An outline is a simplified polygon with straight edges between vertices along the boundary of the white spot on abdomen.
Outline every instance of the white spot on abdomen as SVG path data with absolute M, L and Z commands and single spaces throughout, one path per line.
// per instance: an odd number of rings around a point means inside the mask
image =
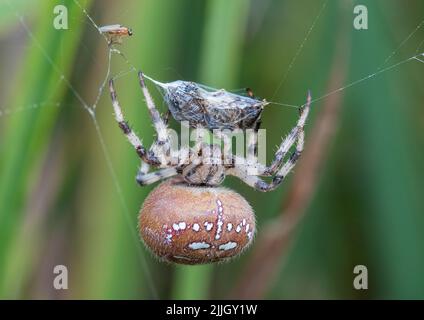
M 208 231 L 212 230 L 213 226 L 213 223 L 207 222 L 205 222 L 204 225 L 207 231 Z
M 217 239 L 217 241 L 220 237 L 222 230 L 223 221 L 221 219 L 223 218 L 217 218 L 219 219 L 217 223 L 217 229 L 215 239 Z
M 180 230 L 184 230 L 186 227 L 186 223 L 184 222 L 180 222 L 179 224 L 179 228 Z
M 233 224 L 229 223 L 227 225 L 227 230 L 230 231 L 231 231 L 233 226 L 231 225 Z
M 238 225 L 236 228 L 236 232 L 239 233 L 240 232 L 242 227 L 240 226 L 242 225 Z
M 209 244 L 205 242 L 193 242 L 188 245 L 189 248 L 193 250 L 206 249 L 210 247 L 210 244 Z
M 219 199 L 215 202 L 217 202 L 218 209 L 217 222 L 217 226 L 215 238 L 216 240 L 220 239 L 222 230 L 223 222 L 223 208 L 222 203 Z
M 194 225 L 193 223 L 192 229 L 196 232 L 197 232 L 201 229 L 200 228 L 199 224 L 195 223 Z
M 230 242 L 232 241 L 228 242 L 219 246 L 219 250 L 223 250 L 225 251 L 233 249 L 238 246 L 236 242 Z

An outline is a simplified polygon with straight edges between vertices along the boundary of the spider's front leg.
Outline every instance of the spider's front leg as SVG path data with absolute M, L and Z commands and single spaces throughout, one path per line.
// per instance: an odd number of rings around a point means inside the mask
M 167 126 L 165 122 L 168 119 L 162 119 L 158 110 L 157 110 L 152 97 L 149 92 L 145 83 L 144 76 L 141 70 L 138 74 L 139 80 L 140 85 L 144 96 L 146 101 L 147 106 L 154 126 L 157 134 L 157 144 L 161 146 L 163 145 L 165 149 L 169 149 L 169 143 L 170 145 L 169 137 L 167 131 Z
M 220 131 L 214 131 L 212 135 L 212 140 L 214 136 L 215 137 L 219 139 L 223 144 L 223 155 L 222 153 L 223 159 L 223 163 L 226 164 L 231 163 L 232 153 L 232 142 L 231 138 L 226 132 Z
M 132 144 L 140 158 L 149 164 L 157 166 L 160 162 L 155 155 L 150 152 L 146 150 L 141 141 L 141 140 L 132 130 L 125 119 L 117 97 L 117 95 L 114 87 L 114 83 L 113 79 L 110 79 L 109 84 L 109 88 L 113 106 L 114 110 L 115 118 L 118 124 L 122 131 L 126 136 L 129 142 Z
M 274 160 L 272 162 L 261 175 L 267 176 L 271 176 L 275 174 L 282 163 L 287 153 L 293 144 L 297 142 L 296 150 L 291 157 L 299 158 L 301 153 L 303 149 L 304 141 L 304 127 L 309 113 L 311 101 L 311 96 L 309 91 L 308 93 L 307 100 L 304 106 L 300 110 L 300 116 L 297 123 L 296 127 L 293 128 L 285 139 L 281 143 L 277 151 L 276 151 Z
M 247 167 L 238 167 L 236 166 L 227 170 L 227 174 L 230 175 L 236 176 L 248 185 L 254 188 L 259 191 L 264 192 L 271 191 L 278 187 L 295 165 L 300 155 L 301 151 L 297 149 L 283 166 L 273 178 L 270 183 L 265 182 L 264 180 L 257 176 L 248 174 Z
M 250 158 L 256 159 L 257 155 L 258 132 L 261 125 L 261 120 L 257 120 L 254 127 L 253 132 L 250 133 L 248 137 L 247 144 L 248 147 L 247 152 L 247 156 L 248 160 Z
M 170 168 L 166 168 L 160 169 L 154 172 L 146 173 L 144 173 L 140 170 L 136 178 L 137 183 L 141 186 L 143 186 L 151 184 L 161 180 L 169 178 L 178 174 L 178 172 L 176 168 L 172 167 Z
M 161 164 L 161 167 L 165 167 L 169 165 L 170 161 L 171 145 L 171 140 L 168 133 L 167 129 L 167 125 L 170 113 L 169 109 L 166 114 L 162 118 L 155 105 L 152 97 L 149 92 L 145 83 L 145 79 L 143 73 L 140 71 L 138 74 L 140 86 L 142 90 L 149 112 L 152 121 L 157 135 L 155 142 L 150 149 L 150 151 L 157 156 Z
M 239 166 L 235 165 L 234 167 L 227 170 L 227 173 L 238 177 L 251 187 L 263 192 L 274 190 L 283 180 L 294 167 L 302 152 L 304 147 L 304 126 L 309 113 L 311 101 L 310 93 L 308 93 L 308 97 L 305 106 L 301 109 L 301 113 L 297 125 L 282 142 L 278 150 L 277 150 L 275 159 L 269 167 L 264 167 L 257 163 L 258 175 L 271 175 L 276 173 L 271 182 L 267 183 L 256 175 L 249 175 L 247 170 L 252 164 L 248 163 L 244 166 Z M 283 165 L 280 170 L 278 170 L 286 154 L 290 148 L 296 141 L 296 147 L 288 160 Z

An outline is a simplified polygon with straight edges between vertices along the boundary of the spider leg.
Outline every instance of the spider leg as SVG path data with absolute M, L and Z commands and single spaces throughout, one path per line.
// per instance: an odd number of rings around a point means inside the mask
M 247 155 L 248 159 L 250 157 L 256 158 L 257 156 L 257 149 L 258 135 L 258 131 L 260 127 L 261 123 L 261 120 L 258 120 L 255 125 L 255 127 L 253 131 L 248 135 L 247 146 Z
M 137 175 L 136 177 L 143 176 L 147 174 L 148 174 L 150 167 L 150 165 L 142 160 L 140 166 L 138 170 Z
M 117 97 L 116 91 L 115 91 L 113 79 L 110 79 L 109 84 L 109 88 L 113 106 L 114 110 L 115 118 L 119 126 L 123 132 L 127 137 L 128 141 L 132 144 L 140 158 L 146 162 L 153 165 L 158 165 L 159 162 L 155 155 L 150 152 L 146 151 L 145 147 L 142 144 L 141 140 L 132 130 L 125 119 Z
M 154 183 L 160 180 L 166 179 L 181 173 L 183 169 L 189 164 L 190 153 L 190 149 L 185 148 L 187 147 L 183 147 L 179 150 L 178 163 L 168 163 L 168 165 L 173 167 L 163 168 L 157 171 L 149 173 L 149 164 L 142 162 L 136 177 L 138 184 L 142 186 Z
M 266 182 L 259 177 L 254 175 L 248 175 L 246 170 L 243 169 L 238 167 L 233 167 L 235 168 L 230 168 L 226 170 L 226 175 L 232 175 L 238 178 L 251 187 L 259 191 L 271 191 L 269 190 L 263 190 L 263 188 L 259 188 L 261 184 L 266 184 Z
M 197 127 L 194 132 L 195 134 L 195 143 L 193 147 L 194 148 L 190 148 L 190 156 L 195 157 L 196 157 L 202 152 L 202 148 L 204 144 L 205 137 L 207 134 L 207 129 L 206 129 L 202 127 Z
M 188 147 L 181 147 L 179 151 L 178 149 L 178 167 L 181 167 L 185 165 L 188 165 L 190 161 L 190 159 L 193 155 L 193 150 L 192 150 Z
M 164 114 L 162 118 L 165 125 L 167 125 L 169 121 L 169 118 L 171 114 L 171 111 L 168 109 Z
M 307 100 L 304 106 L 300 110 L 300 116 L 298 120 L 297 124 L 290 132 L 287 136 L 281 143 L 275 154 L 275 157 L 271 164 L 259 173 L 259 175 L 268 176 L 274 175 L 281 166 L 285 157 L 287 153 L 295 142 L 297 143 L 296 150 L 300 150 L 299 155 L 303 149 L 304 141 L 304 126 L 308 117 L 310 108 L 311 100 L 311 96 L 309 92 L 308 93 Z
M 310 109 L 311 99 L 310 93 L 308 93 L 307 101 L 305 105 L 301 110 L 301 114 L 296 127 L 292 130 L 287 138 L 283 140 L 283 141 L 276 153 L 276 157 L 273 162 L 269 167 L 262 168 L 262 175 L 272 175 L 278 168 L 282 162 L 286 153 L 294 143 L 297 140 L 296 147 L 290 157 L 277 172 L 270 183 L 268 183 L 255 175 L 248 175 L 246 166 L 237 167 L 237 166 L 227 169 L 227 173 L 238 177 L 247 184 L 259 191 L 264 192 L 274 190 L 284 179 L 293 168 L 300 157 L 304 147 L 304 126 Z
M 232 141 L 230 137 L 224 132 L 220 130 L 214 130 L 213 135 L 215 136 L 222 141 L 223 145 L 223 151 L 222 155 L 223 159 L 223 164 L 227 164 L 231 163 L 232 155 L 231 148 L 232 150 Z
M 246 159 L 242 159 L 242 162 L 238 162 L 239 158 L 237 157 L 235 164 L 240 163 L 247 166 L 248 172 L 253 169 L 255 173 L 259 170 L 262 172 L 266 171 L 266 168 L 258 162 L 258 150 L 257 146 L 258 142 L 258 133 L 261 123 L 260 119 L 256 121 L 253 131 L 252 129 L 246 130 L 247 144 Z M 262 166 L 264 168 L 258 168 Z
M 148 185 L 167 178 L 177 175 L 178 173 L 176 168 L 165 168 L 154 172 L 148 173 L 144 173 L 140 170 L 136 176 L 136 180 L 140 186 L 143 186 Z
M 263 171 L 259 174 L 266 176 L 271 176 L 276 173 L 278 169 L 282 164 L 285 157 L 287 153 L 294 143 L 298 140 L 300 135 L 302 131 L 297 125 L 291 131 L 287 136 L 287 137 L 283 139 L 280 145 L 275 154 L 274 159 L 270 165 L 265 167 Z
M 300 154 L 297 149 L 289 159 L 278 172 L 273 178 L 270 183 L 265 182 L 264 180 L 259 177 L 255 175 L 251 175 L 247 174 L 246 168 L 243 169 L 238 167 L 227 169 L 227 174 L 232 175 L 237 177 L 250 186 L 261 192 L 266 192 L 271 191 L 278 187 L 284 179 L 293 168 L 298 160 Z
M 164 145 L 169 146 L 169 139 L 167 131 L 167 127 L 165 121 L 161 117 L 159 111 L 157 110 L 152 97 L 149 92 L 145 84 L 143 73 L 141 71 L 138 73 L 139 81 L 142 91 L 145 98 L 148 109 L 154 126 L 157 134 L 157 145 Z
M 147 174 L 150 168 L 150 165 L 147 163 L 143 161 L 141 161 L 141 164 L 139 169 L 138 174 L 143 174 L 141 175 Z

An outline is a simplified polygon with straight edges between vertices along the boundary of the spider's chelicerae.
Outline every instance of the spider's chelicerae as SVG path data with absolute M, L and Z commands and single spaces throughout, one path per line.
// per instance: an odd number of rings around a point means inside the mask
M 116 121 L 143 162 L 135 180 L 142 186 L 166 179 L 167 180 L 150 193 L 140 210 L 139 225 L 141 236 L 148 248 L 165 261 L 187 264 L 195 264 L 225 261 L 238 255 L 251 244 L 255 233 L 255 216 L 252 209 L 246 200 L 236 192 L 220 186 L 226 175 L 236 176 L 250 186 L 260 191 L 269 191 L 275 189 L 293 168 L 303 149 L 304 143 L 304 126 L 310 109 L 311 99 L 309 93 L 305 105 L 300 110 L 300 116 L 296 125 L 280 145 L 271 164 L 267 166 L 257 161 L 257 149 L 258 131 L 261 113 L 267 102 L 258 100 L 252 97 L 244 97 L 229 93 L 224 90 L 208 91 L 193 82 L 176 81 L 169 84 L 160 84 L 166 91 L 165 97 L 170 112 L 177 121 L 189 120 L 192 127 L 210 129 L 253 129 L 254 134 L 249 134 L 246 160 L 231 153 L 231 139 L 222 131 L 214 132 L 224 143 L 223 151 L 220 144 L 210 144 L 203 142 L 202 130 L 198 131 L 197 140 L 193 147 L 181 147 L 177 162 L 171 150 L 171 139 L 168 135 L 167 126 L 168 111 L 167 117 L 161 117 L 145 84 L 144 77 L 140 71 L 139 80 L 157 136 L 151 147 L 146 149 L 137 135 L 133 132 L 124 118 L 117 96 L 112 78 L 109 85 Z M 284 163 L 285 157 L 294 144 L 294 150 Z M 150 165 L 159 169 L 154 172 L 149 172 Z M 273 177 L 270 182 L 263 181 L 262 177 Z
M 203 137 L 199 136 L 199 140 L 193 148 L 182 149 L 179 164 L 171 163 L 170 148 L 170 138 L 167 133 L 167 119 L 163 119 L 156 108 L 152 98 L 145 84 L 143 73 L 139 72 L 139 80 L 157 136 L 156 140 L 148 150 L 143 146 L 140 138 L 133 132 L 124 118 L 122 110 L 119 104 L 112 78 L 109 86 L 116 119 L 121 129 L 135 149 L 143 162 L 136 179 L 141 186 L 146 185 L 178 175 L 182 177 L 187 184 L 197 186 L 217 186 L 222 183 L 226 175 L 234 175 L 256 190 L 264 192 L 275 189 L 283 180 L 295 165 L 304 147 L 304 126 L 309 113 L 311 98 L 309 93 L 305 105 L 301 109 L 297 124 L 282 142 L 275 154 L 275 158 L 269 166 L 246 160 L 241 160 L 230 154 L 231 160 L 223 158 L 228 155 L 221 151 L 221 146 L 216 144 L 207 144 L 202 141 Z M 248 153 L 254 153 L 256 149 L 257 137 L 257 129 L 255 134 L 251 135 L 248 144 Z M 284 162 L 285 156 L 295 143 L 295 149 L 286 162 Z M 229 149 L 229 141 L 224 138 L 224 150 Z M 148 172 L 149 165 L 160 169 L 154 172 Z M 270 183 L 264 181 L 261 176 L 273 177 Z M 252 176 L 250 172 L 258 173 Z

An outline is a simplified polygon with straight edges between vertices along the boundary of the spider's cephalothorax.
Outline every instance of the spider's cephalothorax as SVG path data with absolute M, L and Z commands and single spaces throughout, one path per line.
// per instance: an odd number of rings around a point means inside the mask
M 140 71 L 139 76 L 140 83 L 157 136 L 150 149 L 146 149 L 139 138 L 131 129 L 125 120 L 111 79 L 109 84 L 116 120 L 143 162 L 135 180 L 141 185 L 148 185 L 174 176 L 180 182 L 176 184 L 162 184 L 145 200 L 149 205 L 143 206 L 140 216 L 140 233 L 146 244 L 159 256 L 169 261 L 191 264 L 222 261 L 238 254 L 250 243 L 254 233 L 254 219 L 251 208 L 243 198 L 230 190 L 218 187 L 223 181 L 226 175 L 234 175 L 256 190 L 264 192 L 275 189 L 293 168 L 300 156 L 304 145 L 304 126 L 310 110 L 311 98 L 309 94 L 305 105 L 300 108 L 300 116 L 296 125 L 281 143 L 270 166 L 257 162 L 257 123 L 264 104 L 257 100 L 249 104 L 251 98 L 247 98 L 231 102 L 234 109 L 253 108 L 256 104 L 260 111 L 248 121 L 256 123 L 254 133 L 249 136 L 246 160 L 230 153 L 231 140 L 223 132 L 220 137 L 224 143 L 223 152 L 220 145 L 203 143 L 203 134 L 199 134 L 194 146 L 182 148 L 178 151 L 180 155 L 176 163 L 171 151 L 171 141 L 167 129 L 167 120 L 161 117 L 145 84 L 143 75 Z M 185 110 L 191 110 L 191 117 L 201 122 L 205 114 L 200 111 L 198 101 L 188 99 L 185 103 Z M 202 103 L 217 108 L 216 99 L 220 97 L 219 93 L 209 94 Z M 220 128 L 228 125 L 224 121 L 231 122 L 235 117 L 219 118 Z M 159 169 L 154 172 L 149 172 L 150 165 Z M 284 160 L 294 144 L 294 149 L 285 162 Z M 273 177 L 268 183 L 260 177 Z M 197 113 L 192 110 L 198 110 L 200 117 Z
M 184 81 L 176 81 L 168 83 L 164 83 L 151 79 L 157 85 L 164 90 L 164 98 L 175 120 L 180 121 L 188 121 L 192 127 L 203 127 L 211 130 L 216 129 L 226 129 L 231 130 L 253 128 L 259 120 L 264 107 L 269 103 L 265 100 L 259 100 L 254 98 L 249 88 L 248 91 L 248 96 L 239 95 L 227 91 L 223 89 L 217 90 L 207 88 L 194 82 Z
M 194 158 L 187 164 L 180 167 L 180 171 L 186 183 L 190 185 L 195 185 L 216 186 L 221 184 L 225 177 L 225 167 L 222 165 L 223 157 L 221 150 L 221 146 L 217 144 L 200 143 L 198 151 Z

